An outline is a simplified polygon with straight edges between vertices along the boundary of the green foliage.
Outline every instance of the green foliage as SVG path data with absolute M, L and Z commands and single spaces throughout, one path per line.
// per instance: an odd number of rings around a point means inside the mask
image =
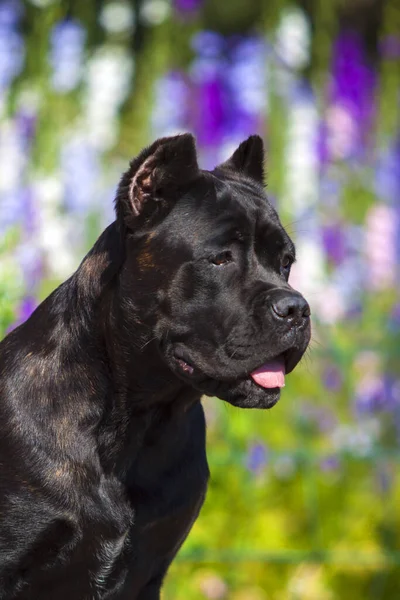
M 18 267 L 12 256 L 12 250 L 16 247 L 19 237 L 17 229 L 9 229 L 0 242 L 0 339 L 2 339 L 10 326 L 13 324 L 16 318 L 16 306 L 21 297 L 22 291 L 21 280 L 21 276 L 18 272 Z

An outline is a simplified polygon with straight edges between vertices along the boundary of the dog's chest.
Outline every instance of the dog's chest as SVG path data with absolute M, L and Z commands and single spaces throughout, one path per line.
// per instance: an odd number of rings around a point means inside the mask
M 153 538 L 157 538 L 159 545 L 163 537 L 171 542 L 172 537 L 179 537 L 179 530 L 192 520 L 192 514 L 197 511 L 197 505 L 204 495 L 208 476 L 208 470 L 205 453 L 204 422 L 190 416 L 184 422 L 166 431 L 164 435 L 149 441 L 143 448 L 129 473 L 127 486 L 135 507 L 135 529 L 146 543 Z
M 104 542 L 99 546 L 98 555 L 102 561 L 96 577 L 96 585 L 108 587 L 117 584 L 126 587 L 133 594 L 135 590 L 139 591 L 150 580 L 162 572 L 163 566 L 170 562 L 184 540 L 197 516 L 204 499 L 208 476 L 208 469 L 205 456 L 204 421 L 196 412 L 182 423 L 167 429 L 164 434 L 150 437 L 129 469 L 125 482 L 125 492 L 133 511 L 133 521 L 125 535 L 118 536 L 109 543 Z

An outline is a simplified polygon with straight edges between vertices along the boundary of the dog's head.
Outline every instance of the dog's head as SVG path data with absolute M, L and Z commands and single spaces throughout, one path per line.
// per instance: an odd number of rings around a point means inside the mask
M 121 179 L 116 204 L 118 220 L 126 232 L 126 259 L 121 275 L 120 289 L 133 316 L 147 332 L 149 343 L 154 340 L 162 359 L 175 375 L 205 394 L 217 396 L 237 406 L 269 408 L 278 401 L 285 374 L 293 370 L 303 355 L 310 339 L 310 312 L 307 301 L 288 284 L 290 269 L 295 257 L 295 248 L 263 190 L 263 144 L 259 136 L 253 136 L 239 146 L 230 159 L 211 172 L 199 170 L 193 136 L 187 134 L 176 137 L 160 139 L 136 158 Z

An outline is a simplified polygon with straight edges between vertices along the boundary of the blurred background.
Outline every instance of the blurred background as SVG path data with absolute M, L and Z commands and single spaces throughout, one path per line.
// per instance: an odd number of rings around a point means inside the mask
M 396 0 L 29 0 L 0 0 L 0 337 L 29 316 L 36 305 L 77 267 L 81 258 L 113 216 L 112 202 L 117 182 L 129 159 L 156 137 L 190 130 L 196 135 L 202 167 L 209 168 L 224 160 L 248 134 L 261 133 L 267 144 L 268 193 L 297 244 L 299 258 L 290 281 L 307 296 L 313 311 L 313 341 L 308 356 L 288 379 L 282 400 L 271 412 L 242 411 L 211 398 L 204 401 L 208 424 L 208 453 L 212 475 L 208 497 L 200 517 L 166 579 L 163 600 L 183 599 L 276 600 L 394 600 L 400 597 L 400 313 L 399 282 L 400 246 L 400 2 Z

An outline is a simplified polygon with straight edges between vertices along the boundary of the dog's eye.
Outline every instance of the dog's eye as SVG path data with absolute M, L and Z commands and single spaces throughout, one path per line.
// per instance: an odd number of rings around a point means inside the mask
M 293 258 L 289 255 L 285 255 L 281 260 L 280 270 L 282 275 L 287 278 L 288 278 L 293 261 Z
M 212 257 L 211 260 L 212 263 L 217 266 L 221 266 L 226 264 L 232 262 L 232 253 L 229 251 L 224 251 L 215 256 Z

